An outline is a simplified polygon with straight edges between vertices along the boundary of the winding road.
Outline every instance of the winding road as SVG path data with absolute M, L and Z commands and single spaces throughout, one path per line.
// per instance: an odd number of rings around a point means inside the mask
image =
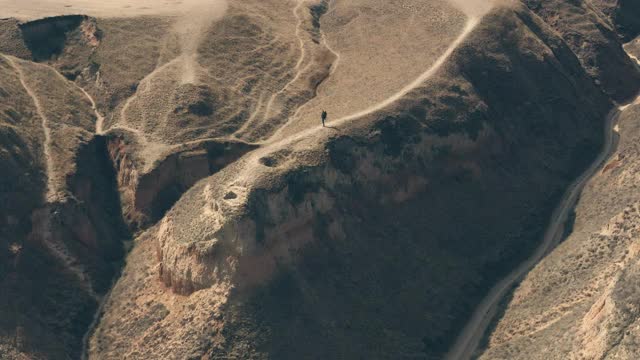
M 627 106 L 621 106 L 611 111 L 605 122 L 605 139 L 603 149 L 587 170 L 582 173 L 566 190 L 559 204 L 553 212 L 549 224 L 541 243 L 532 256 L 494 286 L 476 309 L 469 321 L 446 356 L 444 360 L 464 360 L 471 359 L 492 320 L 496 315 L 499 305 L 511 288 L 523 279 L 526 274 L 545 256 L 551 251 L 562 241 L 566 223 L 569 215 L 576 205 L 579 195 L 586 184 L 597 172 L 610 156 L 616 151 L 619 140 L 619 136 L 615 126 L 618 118 Z

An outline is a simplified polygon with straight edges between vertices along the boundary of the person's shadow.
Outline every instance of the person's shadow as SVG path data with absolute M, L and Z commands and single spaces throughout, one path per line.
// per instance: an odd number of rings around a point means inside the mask
M 339 128 L 338 127 L 325 125 L 324 128 L 331 129 L 335 131 L 339 131 Z

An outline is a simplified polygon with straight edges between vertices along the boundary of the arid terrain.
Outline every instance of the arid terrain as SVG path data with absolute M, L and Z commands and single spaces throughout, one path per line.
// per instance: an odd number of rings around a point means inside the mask
M 508 358 L 513 359 L 630 359 L 640 357 L 640 335 L 638 331 L 638 295 L 637 291 L 638 257 L 638 224 L 639 194 L 635 181 L 637 170 L 638 117 L 640 109 L 636 100 L 620 107 L 615 131 L 620 135 L 619 145 L 610 160 L 600 168 L 587 184 L 571 218 L 569 234 L 563 242 L 531 271 L 511 295 L 501 318 L 486 341 L 488 348 L 480 359 Z M 637 40 L 628 44 L 627 48 L 632 58 L 637 55 Z
M 99 2 L 84 0 L 0 0 L 0 269 L 0 359 L 468 359 L 637 359 L 635 327 L 640 318 L 635 284 L 637 205 L 634 169 L 640 82 L 640 4 L 630 0 L 156 0 Z M 319 117 L 324 109 L 329 114 L 324 128 Z

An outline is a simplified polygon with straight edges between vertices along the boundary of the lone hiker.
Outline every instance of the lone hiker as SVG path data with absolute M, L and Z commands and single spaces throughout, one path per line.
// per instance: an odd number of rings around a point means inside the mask
M 322 122 L 322 126 L 325 127 L 325 123 L 327 116 L 327 112 L 324 110 L 323 109 L 321 116 Z

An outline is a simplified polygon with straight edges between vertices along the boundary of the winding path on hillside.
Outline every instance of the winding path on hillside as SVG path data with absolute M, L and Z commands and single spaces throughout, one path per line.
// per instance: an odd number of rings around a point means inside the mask
M 305 4 L 305 0 L 298 0 L 298 4 L 292 10 L 297 22 L 295 31 L 295 35 L 299 42 L 300 56 L 295 66 L 296 73 L 294 77 L 277 92 L 273 94 L 267 104 L 263 119 L 263 121 L 268 121 L 273 103 L 277 97 L 283 93 L 300 78 L 302 74 L 306 69 L 306 67 L 302 68 L 306 56 L 305 43 L 301 35 L 301 28 L 304 23 L 304 19 L 299 13 L 301 7 Z
M 467 22 L 463 30 L 460 34 L 450 45 L 446 50 L 430 67 L 411 82 L 394 94 L 384 100 L 373 105 L 367 108 L 357 112 L 326 123 L 331 126 L 338 126 L 380 111 L 406 96 L 411 91 L 421 86 L 430 78 L 437 73 L 453 53 L 469 35 L 480 22 L 480 18 L 470 18 Z M 281 139 L 278 139 L 279 131 L 263 143 L 267 145 L 264 150 L 282 146 L 301 139 L 308 137 L 313 133 L 324 129 L 321 124 L 298 133 L 292 136 Z M 289 122 L 282 127 L 286 127 Z
M 75 83 L 76 82 L 70 82 L 73 84 L 81 91 L 90 102 L 93 110 L 96 117 L 95 131 L 97 135 L 103 134 L 104 130 L 103 131 L 104 121 L 104 117 L 100 114 L 95 101 L 91 95 L 83 88 Z
M 320 83 L 316 89 L 316 94 L 314 98 L 317 96 L 318 89 L 325 81 L 327 79 L 334 74 L 341 60 L 341 55 L 330 46 L 327 40 L 326 33 L 321 29 L 319 29 L 322 40 L 322 45 L 330 52 L 334 55 L 335 59 L 331 65 L 329 73 L 325 79 Z M 294 121 L 298 119 L 298 115 L 302 109 L 309 105 L 312 102 L 308 101 L 299 106 L 286 122 L 275 131 L 264 143 L 268 143 L 269 140 L 278 138 L 285 129 Z M 296 67 L 298 70 L 296 77 L 286 85 L 279 93 L 281 93 L 297 80 L 305 69 L 301 70 L 299 68 L 304 58 L 304 51 L 303 40 L 299 33 L 297 28 L 296 35 L 300 41 L 302 52 L 301 58 Z M 297 11 L 297 6 L 294 12 L 295 14 Z M 302 25 L 299 22 L 299 27 Z M 302 4 L 303 0 L 299 3 Z
M 2 55 L 15 70 L 19 78 L 20 83 L 24 89 L 31 98 L 35 106 L 37 114 L 40 118 L 44 135 L 43 152 L 45 157 L 47 182 L 46 199 L 48 203 L 55 198 L 55 190 L 53 182 L 54 176 L 54 165 L 50 150 L 52 142 L 51 137 L 51 130 L 49 126 L 49 120 L 43 111 L 41 103 L 33 90 L 27 84 L 23 70 L 11 56 L 6 55 Z
M 152 72 L 146 75 L 137 85 L 135 93 L 126 100 L 120 112 L 120 116 L 115 125 L 126 126 L 130 125 L 127 119 L 126 113 L 130 106 L 133 101 L 137 99 L 139 94 L 144 91 L 147 91 L 150 85 L 150 81 L 162 71 L 168 67 L 174 64 L 180 60 L 182 56 L 178 56 L 160 66 L 155 68 Z M 144 135 L 140 133 L 140 136 L 144 136 Z
M 54 67 L 46 64 L 38 63 L 33 62 L 39 66 L 42 66 L 53 72 L 54 74 L 64 82 L 67 83 L 81 91 L 90 103 L 96 117 L 95 130 L 96 134 L 102 134 L 103 132 L 104 117 L 99 113 L 96 103 L 92 96 L 82 87 L 75 82 L 70 80 L 64 76 Z
M 571 212 L 574 208 L 585 185 L 597 172 L 609 157 L 616 151 L 619 139 L 615 126 L 618 118 L 627 106 L 622 106 L 613 110 L 608 116 L 605 123 L 605 139 L 602 151 L 592 163 L 566 190 L 559 204 L 553 212 L 547 229 L 541 243 L 532 256 L 495 285 L 476 309 L 469 321 L 446 356 L 444 360 L 466 360 L 472 358 L 490 324 L 495 317 L 501 302 L 510 290 L 523 279 L 525 275 L 531 271 L 538 262 L 550 252 L 562 241 L 566 223 Z
M 391 96 L 384 100 L 363 110 L 330 122 L 328 125 L 332 127 L 339 126 L 361 118 L 379 111 L 394 103 L 405 96 L 413 90 L 423 85 L 431 77 L 437 73 L 455 51 L 465 40 L 480 22 L 481 16 L 469 18 L 463 30 L 440 57 L 426 70 L 410 83 Z M 242 171 L 236 175 L 234 183 L 238 186 L 245 186 L 255 179 L 258 173 L 264 169 L 260 162 L 261 158 L 280 149 L 290 146 L 291 144 L 310 137 L 322 131 L 329 131 L 331 129 L 317 125 L 284 138 L 279 137 L 281 129 L 268 139 L 261 142 L 251 143 L 251 145 L 258 145 L 262 146 L 247 155 L 248 157 Z
M 28 85 L 22 68 L 18 63 L 19 60 L 10 56 L 1 54 L 17 73 L 21 85 L 31 98 L 35 106 L 37 114 L 41 120 L 41 125 L 44 133 L 43 154 L 45 158 L 46 166 L 47 187 L 46 196 L 46 203 L 49 204 L 56 202 L 56 189 L 53 181 L 54 177 L 54 165 L 50 150 L 52 146 L 52 136 L 48 118 L 45 114 L 42 105 L 33 89 Z M 85 271 L 68 253 L 62 245 L 51 239 L 53 234 L 51 230 L 51 217 L 47 214 L 36 233 L 41 234 L 42 238 L 41 242 L 51 255 L 63 263 L 66 267 L 79 281 L 85 288 L 87 292 L 94 300 L 99 301 L 99 298 L 87 276 Z M 69 81 L 53 69 L 45 65 L 42 65 L 52 70 L 66 81 Z

